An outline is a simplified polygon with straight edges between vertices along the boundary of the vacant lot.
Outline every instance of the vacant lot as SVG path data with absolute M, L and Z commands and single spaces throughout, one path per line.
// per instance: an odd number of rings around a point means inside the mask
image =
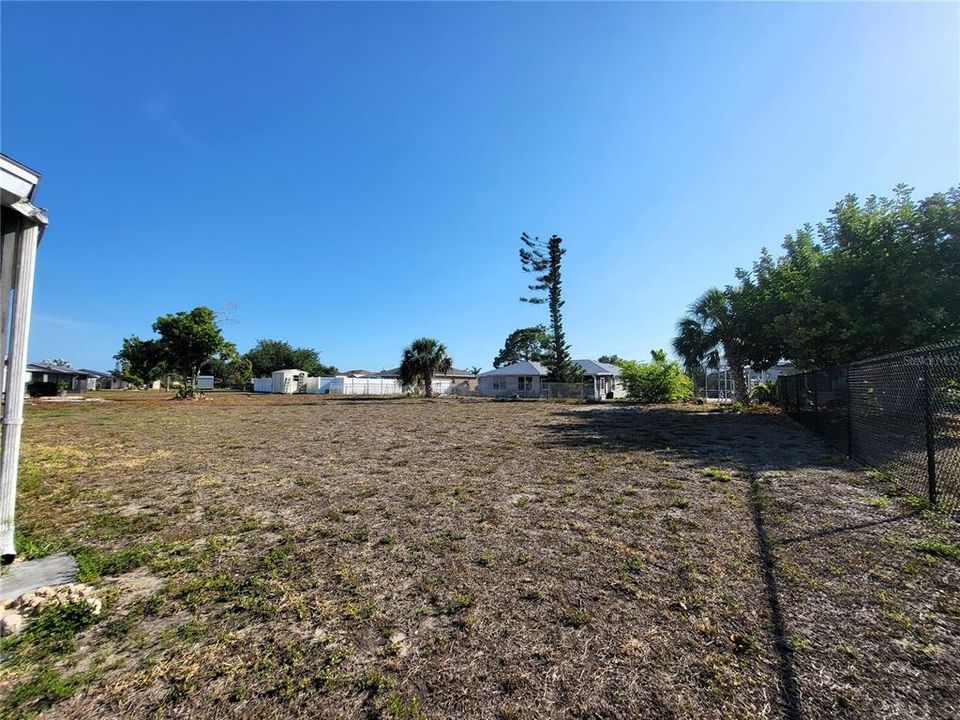
M 825 445 L 783 418 L 676 409 L 531 403 L 218 396 L 198 403 L 138 399 L 79 406 L 32 406 L 25 431 L 20 510 L 21 547 L 34 556 L 67 547 L 105 600 L 104 616 L 52 615 L 15 642 L 5 641 L 0 686 L 6 717 L 43 709 L 48 717 L 98 717 L 543 718 L 840 717 L 954 718 L 960 715 L 960 532 L 913 498 L 890 498 L 881 482 L 832 455 Z

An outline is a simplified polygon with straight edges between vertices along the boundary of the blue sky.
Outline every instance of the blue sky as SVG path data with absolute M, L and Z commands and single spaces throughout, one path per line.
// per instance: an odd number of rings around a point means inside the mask
M 3 152 L 44 173 L 37 201 L 50 210 L 51 224 L 40 249 L 30 359 L 63 356 L 79 366 L 109 369 L 122 336 L 147 335 L 157 315 L 202 304 L 230 310 L 224 333 L 244 351 L 258 338 L 278 338 L 321 349 L 323 359 L 344 369 L 393 367 L 407 342 L 424 334 L 445 341 L 457 365 L 489 367 L 505 336 L 515 328 L 547 321 L 545 308 L 518 303 L 527 281 L 516 257 L 520 232 L 565 238 L 565 326 L 575 356 L 646 357 L 650 348 L 668 346 L 676 319 L 703 289 L 733 281 L 733 272 L 804 222 L 820 220 L 844 193 L 885 194 L 903 180 L 921 196 L 956 185 L 960 176 L 960 21 L 957 4 L 262 4 L 258 3 L 30 4 L 4 2 L 0 8 L 2 51 L 0 127 Z

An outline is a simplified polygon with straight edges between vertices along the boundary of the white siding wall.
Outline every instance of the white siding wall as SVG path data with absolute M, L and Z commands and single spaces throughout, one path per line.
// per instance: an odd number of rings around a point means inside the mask
M 500 375 L 502 376 L 481 376 L 478 381 L 478 394 L 493 397 L 519 395 L 529 397 L 539 397 L 541 390 L 541 377 L 532 375 L 532 383 L 530 389 L 521 391 L 519 387 L 519 376 Z
M 272 377 L 266 377 L 262 378 L 253 378 L 253 391 L 256 392 L 271 393 L 273 390 L 273 382 Z

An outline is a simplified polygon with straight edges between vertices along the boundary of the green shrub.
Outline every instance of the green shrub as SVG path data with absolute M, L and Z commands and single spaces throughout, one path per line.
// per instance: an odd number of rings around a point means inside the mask
M 759 383 L 751 390 L 751 398 L 755 403 L 775 405 L 778 402 L 777 393 L 777 382 L 772 380 Z
M 653 362 L 645 363 L 626 360 L 620 360 L 621 373 L 620 378 L 629 398 L 646 403 L 670 403 L 679 402 L 693 396 L 693 381 L 684 373 L 678 362 L 668 362 L 663 351 L 652 351 Z

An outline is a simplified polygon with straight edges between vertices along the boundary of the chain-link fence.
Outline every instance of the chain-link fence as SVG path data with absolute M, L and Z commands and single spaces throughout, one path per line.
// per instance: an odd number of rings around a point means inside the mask
M 923 494 L 950 512 L 960 511 L 960 341 L 893 354 L 862 361 L 835 370 L 815 371 L 779 377 L 777 398 L 786 413 L 850 456 L 874 468 L 898 485 L 914 493 Z
M 595 397 L 595 389 L 592 382 L 576 383 L 548 382 L 542 382 L 539 397 L 546 399 L 590 399 Z

